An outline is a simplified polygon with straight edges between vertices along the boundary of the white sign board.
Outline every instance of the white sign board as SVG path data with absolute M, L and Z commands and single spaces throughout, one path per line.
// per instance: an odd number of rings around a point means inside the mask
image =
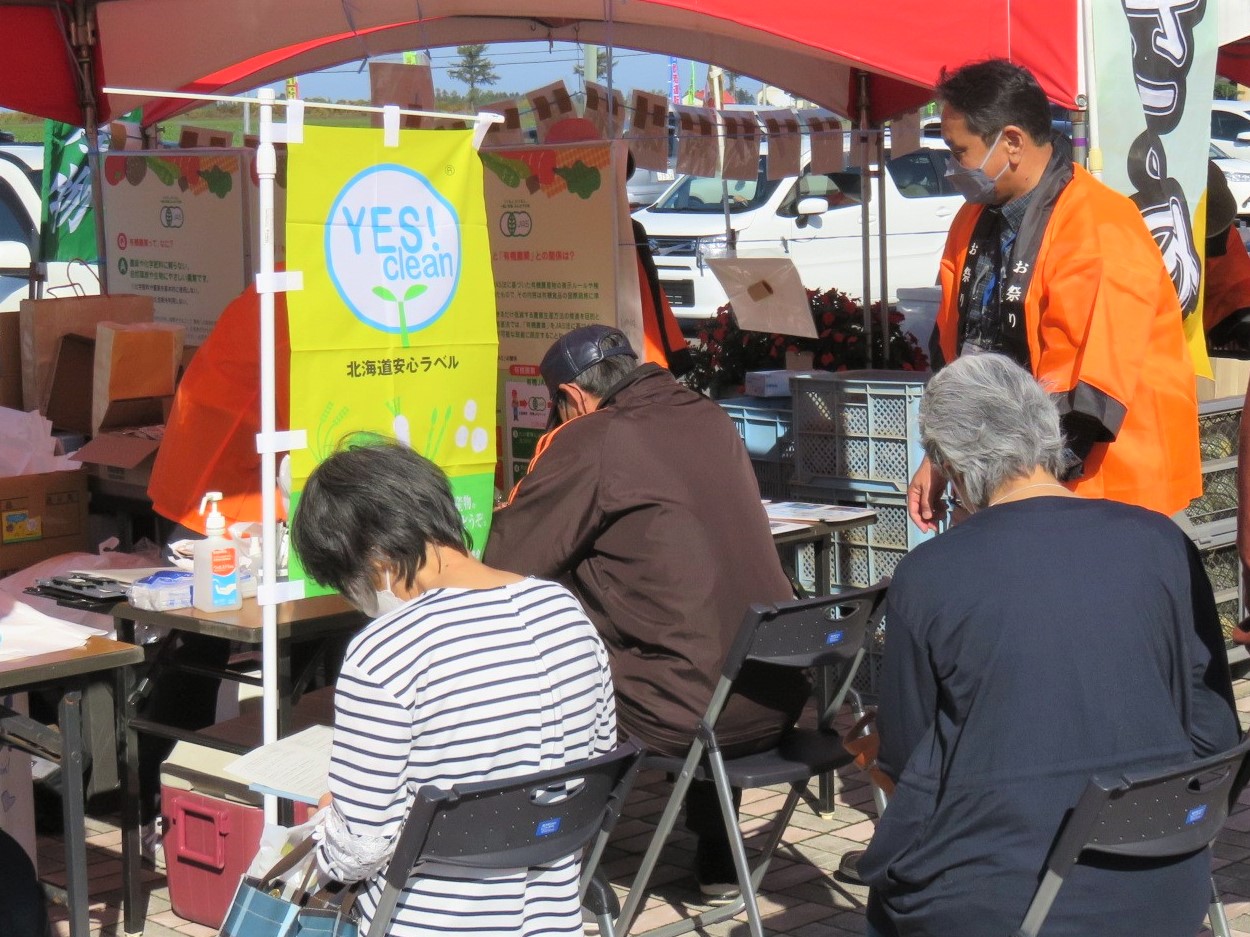
M 152 297 L 155 320 L 185 326 L 187 345 L 202 344 L 224 308 L 245 289 L 252 269 L 249 232 L 250 152 L 242 150 L 212 149 L 190 150 L 173 149 L 106 155 L 104 159 L 104 222 L 109 251 L 109 290 Z

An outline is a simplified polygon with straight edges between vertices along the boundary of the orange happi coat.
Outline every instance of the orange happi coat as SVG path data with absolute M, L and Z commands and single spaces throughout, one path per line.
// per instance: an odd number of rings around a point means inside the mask
M 1065 402 L 1084 412 L 1090 401 L 1115 441 L 1095 444 L 1085 462 L 1083 476 L 1071 486 L 1078 494 L 1136 504 L 1170 515 L 1183 509 L 1202 492 L 1194 370 L 1183 332 L 1178 299 L 1159 251 L 1132 200 L 1102 184 L 1077 165 L 1071 182 L 1058 198 L 1043 238 L 1024 304 L 1031 366 L 1036 377 Z M 941 268 L 942 304 L 937 320 L 938 338 L 945 361 L 955 360 L 958 329 L 958 281 L 981 206 L 968 204 L 958 213 L 951 227 Z

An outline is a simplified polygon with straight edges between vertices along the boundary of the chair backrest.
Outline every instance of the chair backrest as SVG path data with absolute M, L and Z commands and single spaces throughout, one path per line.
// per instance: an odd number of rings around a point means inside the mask
M 1182 857 L 1210 845 L 1218 835 L 1239 791 L 1238 778 L 1250 758 L 1250 733 L 1233 748 L 1221 754 L 1168 768 L 1093 775 L 1073 810 L 1065 817 L 1046 861 L 1046 870 L 1015 937 L 1036 937 L 1071 867 L 1086 853 L 1146 858 Z
M 584 848 L 600 831 L 613 825 L 638 767 L 640 748 L 628 741 L 605 755 L 565 767 L 511 779 L 454 786 L 449 790 L 426 786 L 418 790 L 386 874 L 387 884 L 402 890 L 413 870 L 428 862 L 485 870 L 534 867 L 552 863 Z
M 1125 856 L 1148 857 L 1182 856 L 1209 845 L 1216 837 L 1229 813 L 1236 777 L 1250 753 L 1250 735 L 1228 752 L 1165 769 L 1094 775 L 1060 832 L 1047 864 L 1052 871 L 1064 870 L 1085 851 Z
M 853 660 L 863 647 L 866 634 L 875 628 L 884 612 L 884 601 L 889 581 L 885 579 L 871 587 L 770 605 L 751 605 L 722 668 L 722 676 L 732 681 L 748 660 L 795 668 L 823 667 Z

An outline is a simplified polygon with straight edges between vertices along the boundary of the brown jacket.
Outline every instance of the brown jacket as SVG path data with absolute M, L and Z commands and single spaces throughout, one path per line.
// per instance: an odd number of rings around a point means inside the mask
M 484 559 L 492 566 L 562 581 L 577 595 L 608 645 L 621 725 L 657 751 L 678 754 L 687 746 L 712 693 L 724 659 L 749 604 L 783 601 L 794 595 L 779 563 L 746 451 L 730 420 L 716 404 L 678 384 L 665 370 L 644 363 L 596 410 L 557 429 L 505 507 L 496 512 Z M 722 744 L 744 746 L 774 738 L 792 722 L 808 691 L 807 683 L 776 673 L 756 671 L 729 704 L 718 733 Z

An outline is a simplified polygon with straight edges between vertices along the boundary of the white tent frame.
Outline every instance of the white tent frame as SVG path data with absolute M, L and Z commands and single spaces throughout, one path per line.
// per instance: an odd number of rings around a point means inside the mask
M 257 452 L 261 455 L 260 481 L 262 497 L 262 570 L 256 599 L 262 613 L 262 672 L 263 744 L 277 741 L 277 605 L 303 597 L 303 582 L 277 582 L 276 454 L 306 448 L 305 430 L 276 431 L 275 293 L 302 289 L 302 272 L 275 273 L 274 185 L 277 167 L 275 142 L 299 142 L 302 138 L 304 99 L 278 99 L 272 88 L 259 88 L 256 96 L 188 94 L 123 88 L 105 88 L 108 93 L 259 105 L 259 140 L 256 165 L 259 184 L 258 228 L 260 239 L 259 264 L 255 280 L 260 299 L 261 427 L 256 439 Z M 486 112 L 471 115 L 371 106 L 317 103 L 318 108 L 382 114 L 386 138 L 397 140 L 400 116 L 443 118 L 474 122 L 473 146 L 478 150 L 490 126 L 503 120 L 502 115 Z M 266 823 L 278 822 L 277 798 L 267 793 L 264 798 Z M 273 123 L 274 106 L 287 107 L 285 124 Z

